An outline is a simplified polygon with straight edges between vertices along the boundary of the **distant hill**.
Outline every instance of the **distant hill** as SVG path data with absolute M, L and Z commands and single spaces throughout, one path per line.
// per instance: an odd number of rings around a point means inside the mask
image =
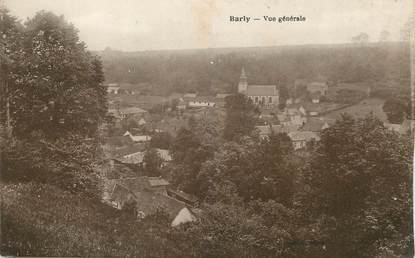
M 410 78 L 410 51 L 408 42 L 390 42 L 386 43 L 317 45 L 262 47 L 198 49 L 127 52 L 108 50 L 93 52 L 103 59 L 106 82 L 126 83 L 137 85 L 140 91 L 155 94 L 168 94 L 172 92 L 198 92 L 202 94 L 211 94 L 219 92 L 231 92 L 235 90 L 239 79 L 241 67 L 245 67 L 250 83 L 266 84 L 271 83 L 291 87 L 296 79 L 315 80 L 324 80 L 330 82 L 368 82 L 396 87 L 409 88 Z

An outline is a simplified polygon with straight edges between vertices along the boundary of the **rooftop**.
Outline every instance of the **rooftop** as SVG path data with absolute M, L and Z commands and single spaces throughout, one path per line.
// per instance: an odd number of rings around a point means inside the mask
M 149 177 L 149 183 L 151 187 L 158 186 L 166 186 L 170 184 L 168 181 L 160 177 Z
M 248 85 L 246 94 L 249 96 L 277 96 L 278 94 L 277 86 L 275 85 Z
M 309 141 L 312 139 L 319 140 L 320 138 L 317 133 L 308 131 L 295 131 L 297 132 L 292 132 L 288 133 L 288 135 L 291 139 L 293 141 Z
M 125 114 L 135 114 L 146 113 L 147 111 L 138 107 L 126 107 L 128 108 L 123 108 L 119 110 L 120 113 Z
M 332 124 L 334 120 L 330 119 L 316 118 L 310 117 L 301 129 L 301 131 L 308 131 L 315 132 L 319 132 Z

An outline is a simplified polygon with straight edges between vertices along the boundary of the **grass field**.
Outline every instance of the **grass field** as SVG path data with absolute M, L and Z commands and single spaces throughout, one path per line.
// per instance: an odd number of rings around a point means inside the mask
M 382 109 L 384 102 L 384 100 L 377 98 L 367 98 L 369 99 L 365 99 L 357 104 L 351 106 L 346 108 L 331 112 L 326 114 L 325 117 L 335 119 L 339 117 L 341 113 L 347 113 L 352 115 L 356 117 L 364 117 L 370 113 L 373 112 L 373 114 L 382 120 L 382 121 L 387 122 L 386 114 L 384 113 Z

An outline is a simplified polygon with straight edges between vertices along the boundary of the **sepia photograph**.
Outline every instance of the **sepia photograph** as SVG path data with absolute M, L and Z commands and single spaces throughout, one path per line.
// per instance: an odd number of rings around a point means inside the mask
M 415 2 L 410 0 L 196 0 L 0 0 L 0 257 L 46 257 L 245 258 L 264 257 L 295 258 L 414 258 L 413 194 L 415 69 Z

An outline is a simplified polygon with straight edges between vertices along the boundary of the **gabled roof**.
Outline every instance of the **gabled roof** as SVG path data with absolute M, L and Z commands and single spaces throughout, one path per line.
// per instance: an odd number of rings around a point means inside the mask
M 400 132 L 402 127 L 402 125 L 400 124 L 394 124 L 388 123 L 384 123 L 384 126 L 388 129 L 393 131 Z
M 264 125 L 262 126 L 256 126 L 256 128 L 259 132 L 260 135 L 270 135 L 271 133 L 271 129 L 274 134 L 283 133 L 287 133 L 294 132 L 298 131 L 299 126 L 297 125 L 289 125 L 285 126 L 281 125 L 274 125 L 270 126 L 268 125 Z
M 216 96 L 216 98 L 226 98 L 228 96 L 233 95 L 229 93 L 218 93 Z
M 119 112 L 122 114 L 138 114 L 147 113 L 147 111 L 138 107 L 127 107 L 129 108 L 125 108 L 119 109 Z
M 328 124 L 327 122 L 321 119 L 317 118 L 310 117 L 305 124 L 301 129 L 301 131 L 307 131 L 316 132 L 320 132 L 323 128 L 326 123 Z
M 163 161 L 170 161 L 172 160 L 172 156 L 171 156 L 169 151 L 165 149 L 157 149 L 157 151 L 159 155 Z
M 125 155 L 117 159 L 119 161 L 126 164 L 140 164 L 143 162 L 144 156 L 144 152 L 140 152 L 142 151 L 134 153 L 133 153 Z
M 279 125 L 273 125 L 272 128 L 273 133 L 287 133 L 294 132 L 298 131 L 299 127 L 299 125 L 285 125 L 287 126 Z
M 143 212 L 145 216 L 149 215 L 155 212 L 160 208 L 165 210 L 171 218 L 175 218 L 182 209 L 186 207 L 185 203 L 177 200 L 168 196 L 153 192 L 149 191 L 143 191 L 136 196 L 137 202 L 137 210 Z
M 168 195 L 172 196 L 172 197 L 177 199 L 180 201 L 182 201 L 191 205 L 194 205 L 198 200 L 195 196 L 191 195 L 179 190 L 168 189 L 167 191 Z
M 138 122 L 139 125 L 143 125 L 147 123 L 146 122 L 142 117 Z
M 257 125 L 259 126 L 255 126 L 255 127 L 259 132 L 260 135 L 269 135 L 271 131 L 271 127 L 268 125 Z
M 199 97 L 192 98 L 191 101 L 208 102 L 215 102 L 216 100 L 217 99 L 213 96 L 197 96 Z
M 320 138 L 317 133 L 308 131 L 295 131 L 297 132 L 292 132 L 288 133 L 288 135 L 291 139 L 293 141 L 308 141 L 313 140 L 311 139 L 319 140 Z
M 121 147 L 117 147 L 113 145 L 110 145 L 108 149 L 108 154 L 109 154 L 111 158 L 120 158 L 126 155 L 138 152 L 143 151 L 145 148 L 144 144 L 138 143 L 139 144 L 129 144 L 124 145 Z M 131 139 L 128 137 L 122 137 L 128 140 L 131 143 Z
M 247 88 L 246 95 L 251 96 L 278 96 L 278 92 L 277 87 L 276 85 L 248 85 Z
M 160 177 L 150 177 L 148 178 L 149 182 L 149 183 L 151 187 L 160 186 L 166 186 L 171 184 L 166 180 Z
M 130 134 L 129 137 L 133 140 L 131 141 L 138 142 L 143 142 L 151 140 L 151 136 L 147 135 L 140 135 L 134 136 Z
M 146 176 L 142 176 L 144 177 L 125 178 L 119 179 L 115 179 L 107 180 L 106 184 L 110 187 L 109 188 L 115 189 L 117 185 L 119 185 L 130 191 L 135 195 L 139 194 L 146 189 L 151 189 L 148 179 Z M 113 197 L 114 192 L 112 192 L 111 195 L 111 199 L 115 199 Z

